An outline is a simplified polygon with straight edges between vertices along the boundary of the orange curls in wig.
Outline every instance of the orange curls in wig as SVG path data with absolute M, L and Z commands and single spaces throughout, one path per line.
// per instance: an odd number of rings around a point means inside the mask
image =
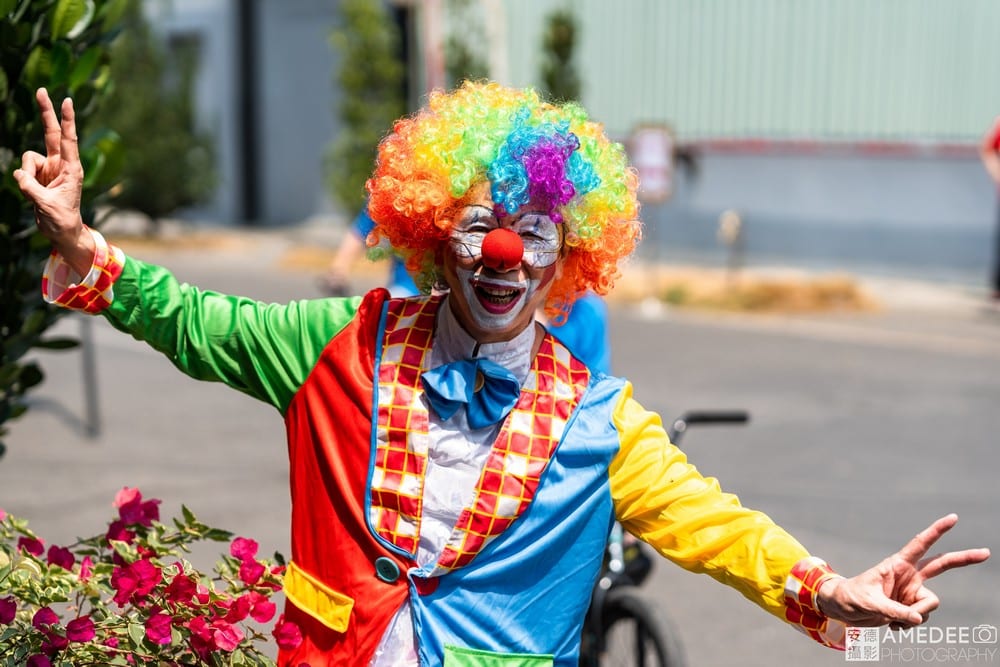
M 636 172 L 630 167 L 623 146 L 608 139 L 601 125 L 590 120 L 582 107 L 574 103 L 559 105 L 542 102 L 534 90 L 505 88 L 496 83 L 467 82 L 453 92 L 433 92 L 426 107 L 414 115 L 395 122 L 392 132 L 380 143 L 375 172 L 367 183 L 370 216 L 376 221 L 375 238 L 385 238 L 406 261 L 419 286 L 427 291 L 440 275 L 440 255 L 450 236 L 457 202 L 475 184 L 489 180 L 498 214 L 513 213 L 529 200 L 549 207 L 551 219 L 565 225 L 563 270 L 549 294 L 546 310 L 558 318 L 587 290 L 607 295 L 620 273 L 619 262 L 632 253 L 641 236 Z

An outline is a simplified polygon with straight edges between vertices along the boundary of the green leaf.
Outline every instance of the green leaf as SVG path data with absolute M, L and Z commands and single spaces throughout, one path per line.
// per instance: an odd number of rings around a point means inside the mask
M 110 30 L 118 24 L 127 8 L 127 4 L 129 0 L 110 0 L 103 5 L 102 12 L 103 17 L 102 28 L 105 30 Z
M 6 74 L 2 68 L 0 68 L 0 99 L 6 99 L 8 92 L 8 79 Z M 0 0 L 1 3 L 4 0 Z
M 184 520 L 188 525 L 192 524 L 197 523 L 197 519 L 193 512 L 183 504 L 181 508 Z
M 128 632 L 129 636 L 137 647 L 142 645 L 145 635 L 144 629 L 142 625 L 135 623 L 129 623 L 128 628 Z
M 0 16 L 5 16 L 11 13 L 14 9 L 17 3 L 17 0 L 0 0 Z
M 23 369 L 20 378 L 20 383 L 23 389 L 27 389 L 41 383 L 44 377 L 43 373 L 37 364 L 31 363 L 33 364 L 27 364 Z
M 77 60 L 69 76 L 68 85 L 71 93 L 75 92 L 80 86 L 88 81 L 95 70 L 102 53 L 102 49 L 97 46 L 92 46 L 85 51 Z
M 94 9 L 93 0 L 59 0 L 52 14 L 52 39 L 57 40 L 63 38 L 73 39 L 86 29 L 93 15 Z
M 24 68 L 24 74 L 28 88 L 33 89 L 47 82 L 50 77 L 51 71 L 51 62 L 49 51 L 41 45 L 34 48 L 28 56 Z
M 233 533 L 222 529 L 212 528 L 205 533 L 204 538 L 209 540 L 221 542 L 225 541 L 229 541 L 232 539 Z
M 45 322 L 46 312 L 42 310 L 36 310 L 29 315 L 25 320 L 20 331 L 24 334 L 31 335 L 41 331 Z
M 11 361 L 0 366 L 0 387 L 6 387 L 15 381 L 21 372 L 22 366 Z
M 63 350 L 78 347 L 80 343 L 78 340 L 64 337 L 52 338 L 41 340 L 35 343 L 34 348 L 53 350 Z
M 51 73 L 50 80 L 47 85 L 51 88 L 57 88 L 65 85 L 69 76 L 72 53 L 69 45 L 65 42 L 58 42 L 53 45 L 50 53 L 51 63 Z

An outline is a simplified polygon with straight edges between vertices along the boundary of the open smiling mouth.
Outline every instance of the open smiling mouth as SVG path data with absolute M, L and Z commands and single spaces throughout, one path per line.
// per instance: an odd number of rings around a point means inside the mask
M 504 314 L 510 311 L 518 302 L 526 290 L 522 287 L 509 284 L 496 284 L 473 280 L 471 284 L 474 292 L 479 302 L 486 311 L 492 314 Z

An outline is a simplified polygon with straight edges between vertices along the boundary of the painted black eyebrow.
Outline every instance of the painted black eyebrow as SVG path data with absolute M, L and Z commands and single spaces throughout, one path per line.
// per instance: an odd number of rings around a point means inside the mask
M 518 223 L 533 216 L 537 218 L 545 218 L 551 223 L 556 224 L 552 221 L 550 213 L 546 211 L 536 210 L 531 210 L 533 211 L 528 211 L 518 217 L 516 221 Z M 537 224 L 537 220 L 534 222 Z
M 490 213 L 491 216 L 495 214 L 492 208 L 479 204 L 471 204 L 462 208 L 466 209 L 482 209 Z

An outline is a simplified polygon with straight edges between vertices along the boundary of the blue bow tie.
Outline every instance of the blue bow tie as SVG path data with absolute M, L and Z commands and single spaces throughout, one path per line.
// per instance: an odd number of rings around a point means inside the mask
M 431 407 L 442 420 L 449 420 L 461 406 L 465 404 L 468 423 L 471 428 L 478 429 L 495 424 L 502 420 L 517 402 L 521 390 L 519 381 L 509 370 L 486 358 L 456 360 L 424 372 L 421 376 L 421 382 Z

